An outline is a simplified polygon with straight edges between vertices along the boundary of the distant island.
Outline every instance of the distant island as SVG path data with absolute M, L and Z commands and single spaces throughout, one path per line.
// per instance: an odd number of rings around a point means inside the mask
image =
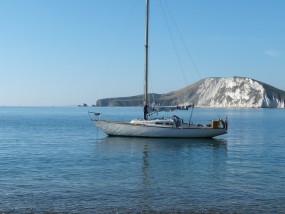
M 78 107 L 87 107 L 89 106 L 85 103 L 81 104 L 83 105 L 78 105 Z
M 83 105 L 78 105 L 78 107 L 87 107 L 89 106 L 85 103 L 81 104 Z M 92 107 L 96 107 L 97 106 L 93 104 Z
M 157 105 L 169 106 L 178 105 L 184 105 L 193 104 L 197 107 L 212 107 L 235 108 L 285 108 L 285 91 L 281 90 L 262 82 L 246 77 L 232 77 L 228 78 L 214 77 L 209 77 L 201 80 L 191 85 L 181 89 L 164 94 L 154 94 L 156 93 L 149 94 L 150 103 Z M 110 98 L 100 99 L 96 101 L 96 106 L 143 106 L 143 95 L 136 95 L 138 96 Z

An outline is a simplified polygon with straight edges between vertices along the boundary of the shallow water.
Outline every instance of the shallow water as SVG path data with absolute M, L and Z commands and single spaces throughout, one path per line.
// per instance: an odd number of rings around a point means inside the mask
M 212 139 L 152 139 L 107 137 L 90 122 L 87 112 L 93 108 L 33 107 L 0 107 L 0 213 L 45 213 L 49 212 L 60 213 L 127 213 L 173 212 L 204 213 L 285 213 L 285 109 L 195 109 L 193 122 L 206 122 L 217 115 L 229 118 L 229 134 Z M 127 120 L 141 116 L 141 108 L 100 108 L 101 112 L 108 114 L 110 118 Z M 190 117 L 183 112 L 183 117 Z

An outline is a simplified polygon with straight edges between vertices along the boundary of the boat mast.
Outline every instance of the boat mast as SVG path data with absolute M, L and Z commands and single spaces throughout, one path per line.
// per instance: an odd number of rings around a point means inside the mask
M 148 34 L 149 16 L 149 0 L 146 0 L 146 21 L 145 38 L 145 72 L 144 89 L 144 119 L 147 120 L 148 118 Z

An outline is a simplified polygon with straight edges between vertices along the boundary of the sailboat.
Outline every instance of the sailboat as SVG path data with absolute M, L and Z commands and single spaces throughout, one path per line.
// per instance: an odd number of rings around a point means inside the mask
M 97 112 L 89 112 L 89 114 L 95 114 L 91 118 L 95 125 L 109 136 L 139 137 L 160 138 L 210 138 L 227 133 L 228 124 L 227 119 L 225 120 L 220 119 L 216 120 L 212 120 L 210 124 L 202 125 L 204 124 L 193 124 L 190 120 L 187 124 L 179 117 L 174 115 L 169 118 L 160 118 L 150 119 L 150 115 L 157 112 L 164 111 L 187 110 L 194 107 L 193 105 L 181 106 L 160 106 L 152 107 L 149 105 L 148 92 L 148 44 L 149 8 L 149 0 L 146 0 L 146 18 L 145 41 L 145 58 L 144 81 L 144 106 L 143 111 L 144 117 L 141 119 L 134 119 L 129 122 L 121 122 L 106 120 L 101 120 L 101 114 Z

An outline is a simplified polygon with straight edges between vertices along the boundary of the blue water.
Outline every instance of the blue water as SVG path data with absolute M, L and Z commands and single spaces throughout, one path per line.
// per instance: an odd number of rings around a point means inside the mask
M 0 107 L 0 213 L 161 213 L 165 212 L 172 213 L 285 213 L 285 109 L 195 109 L 192 121 L 197 122 L 206 122 L 217 115 L 229 118 L 229 134 L 212 139 L 151 139 L 107 137 L 90 122 L 87 111 L 95 108 L 32 107 Z M 141 116 L 141 108 L 101 108 L 102 112 L 108 114 L 110 118 L 127 120 Z

